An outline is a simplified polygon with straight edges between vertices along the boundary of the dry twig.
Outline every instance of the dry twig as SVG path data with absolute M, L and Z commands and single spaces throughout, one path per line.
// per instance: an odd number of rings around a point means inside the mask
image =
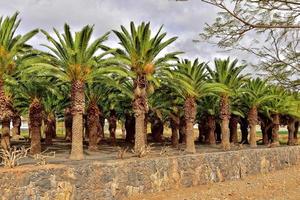
M 124 148 L 118 147 L 117 158 L 118 159 L 124 159 L 125 156 L 129 148 L 128 147 Z
M 19 161 L 24 158 L 26 158 L 30 149 L 31 148 L 25 148 L 25 146 L 18 148 L 15 146 L 6 150 L 4 149 L 0 149 L 0 158 L 1 162 L 0 164 L 4 166 L 5 167 L 10 168 L 14 168 L 14 167 L 19 165 Z
M 152 150 L 152 149 L 151 145 L 146 145 L 143 149 L 143 147 L 139 150 L 138 151 L 132 150 L 132 153 L 136 155 L 136 156 L 140 158 L 144 157 L 149 154 Z

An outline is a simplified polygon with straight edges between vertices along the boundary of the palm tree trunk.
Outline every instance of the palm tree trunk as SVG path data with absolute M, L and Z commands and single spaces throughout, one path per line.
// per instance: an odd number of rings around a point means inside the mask
M 8 102 L 8 100 L 5 94 L 4 89 L 4 81 L 2 77 L 0 77 L 0 118 L 1 120 L 6 117 L 7 118 L 11 118 L 13 115 L 12 109 L 10 109 L 11 105 L 10 106 L 11 102 Z
M 180 117 L 179 132 L 179 143 L 186 143 L 186 122 L 184 116 L 183 116 L 181 117 Z
M 84 82 L 80 81 L 73 81 L 72 84 L 71 94 L 72 104 L 72 114 L 73 118 L 72 125 L 72 146 L 70 158 L 72 160 L 81 160 L 84 158 L 83 151 L 83 120 L 84 104 L 85 100 L 84 91 Z
M 170 114 L 170 125 L 172 133 L 171 140 L 172 145 L 174 148 L 178 147 L 179 141 L 179 137 L 178 133 L 179 125 L 180 121 L 179 116 L 178 116 L 174 114 Z
M 155 115 L 150 121 L 151 121 L 151 133 L 152 137 L 155 142 L 162 142 L 162 138 L 164 129 L 164 125 L 161 119 Z
M 116 134 L 117 122 L 117 118 L 115 110 L 110 110 L 110 115 L 108 120 L 109 126 L 110 138 L 113 145 L 117 144 L 116 143 Z
M 225 94 L 221 96 L 220 105 L 221 113 L 220 111 L 221 125 L 222 142 L 222 146 L 224 150 L 230 150 L 230 143 L 229 126 L 229 120 L 230 116 L 229 107 L 229 99 L 228 95 Z
M 187 97 L 184 104 L 184 115 L 186 123 L 186 152 L 190 153 L 194 153 L 196 152 L 194 138 L 194 128 L 193 128 L 195 120 L 196 114 L 196 105 L 195 98 L 191 97 Z
M 64 113 L 64 117 L 65 133 L 65 140 L 67 141 L 71 141 L 72 139 L 72 117 L 71 110 L 69 107 L 65 109 Z
M 232 115 L 229 122 L 230 136 L 230 142 L 235 143 L 233 144 L 238 143 L 238 134 L 237 129 L 238 125 L 239 117 L 235 115 Z
M 215 144 L 216 144 L 215 131 L 216 127 L 215 116 L 211 115 L 208 115 L 207 119 L 208 121 L 207 120 L 208 130 L 208 144 L 212 145 Z
M 216 121 L 216 127 L 215 131 L 216 139 L 216 143 L 220 143 L 221 141 L 221 126 L 219 121 Z
M 298 136 L 297 138 L 298 134 L 299 126 L 299 122 L 298 119 L 295 123 L 294 139 L 295 146 L 297 143 L 298 145 Z
M 145 73 L 137 76 L 137 78 L 134 83 L 134 92 L 133 109 L 135 116 L 135 143 L 134 150 L 137 152 L 143 151 L 146 145 L 145 130 L 145 115 L 148 111 L 148 105 L 147 101 L 146 92 L 147 82 Z
M 4 89 L 4 82 L 2 76 L 0 79 L 0 119 L 2 120 L 4 118 L 6 107 L 6 99 Z
M 101 106 L 98 106 L 99 110 L 99 120 L 100 124 L 99 129 L 99 134 L 100 140 L 104 139 L 104 134 L 105 118 L 103 112 L 103 110 Z
M 272 128 L 273 124 L 272 121 L 265 116 L 260 116 L 261 125 L 262 137 L 263 143 L 264 145 L 268 145 L 271 138 L 272 132 Z
M 0 81 L 0 120 L 4 121 L 4 124 L 7 123 L 8 119 L 10 122 L 10 120 L 13 115 L 12 109 L 12 105 L 10 101 L 7 98 L 4 91 L 4 82 L 1 76 Z M 2 129 L 1 144 L 2 148 L 6 149 L 10 148 L 10 132 L 9 128 L 5 127 L 7 128 Z
M 20 115 L 18 114 L 14 114 L 13 118 L 12 119 L 13 128 L 12 129 L 12 135 L 13 137 L 19 135 L 20 135 L 21 119 Z
M 133 142 L 135 137 L 135 117 L 131 115 L 128 113 L 126 113 L 125 116 L 125 122 L 126 136 L 125 140 L 128 142 Z
M 89 140 L 89 147 L 88 147 L 90 151 L 94 151 L 98 149 L 97 145 L 99 137 L 99 135 L 98 131 L 100 126 L 99 115 L 100 112 L 98 107 L 97 103 L 92 101 L 93 102 L 90 102 L 88 107 L 87 110 L 87 128 L 86 130 L 88 134 Z
M 250 129 L 250 147 L 257 147 L 256 138 L 256 127 L 258 120 L 258 118 L 257 107 L 253 106 L 252 109 L 251 107 L 248 113 L 248 121 Z
M 10 148 L 10 118 L 6 117 L 2 118 L 2 131 L 1 144 L 2 148 L 7 150 L 8 149 Z
M 40 102 L 36 97 L 31 103 L 29 107 L 29 120 L 31 136 L 31 144 L 30 153 L 33 154 L 37 154 L 41 153 L 41 128 L 43 116 L 42 115 L 42 106 Z
M 247 118 L 241 118 L 240 123 L 240 128 L 242 136 L 241 140 L 241 144 L 246 144 L 250 143 L 248 141 L 248 122 Z
M 280 121 L 280 117 L 278 113 L 277 113 L 273 115 L 272 118 L 273 122 L 272 137 L 272 145 L 274 146 L 278 146 L 280 145 L 279 140 L 279 131 Z
M 295 129 L 295 120 L 296 122 L 295 118 L 291 117 L 287 117 L 289 118 L 288 121 L 287 130 L 288 128 L 288 140 L 287 145 L 295 145 L 294 137 Z
M 48 115 L 44 121 L 45 126 L 44 126 L 45 140 L 45 144 L 47 145 L 51 145 L 53 144 L 52 139 L 54 137 L 56 130 L 56 120 L 54 114 L 48 114 Z

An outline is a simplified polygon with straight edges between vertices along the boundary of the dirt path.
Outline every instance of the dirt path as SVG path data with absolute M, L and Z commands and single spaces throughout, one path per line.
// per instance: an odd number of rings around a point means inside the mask
M 252 176 L 246 177 L 242 180 L 230 181 L 205 185 L 177 190 L 162 192 L 155 194 L 144 195 L 144 196 L 130 198 L 130 200 L 244 200 L 292 200 L 300 200 L 300 165 L 278 171 L 267 174 L 263 174 Z

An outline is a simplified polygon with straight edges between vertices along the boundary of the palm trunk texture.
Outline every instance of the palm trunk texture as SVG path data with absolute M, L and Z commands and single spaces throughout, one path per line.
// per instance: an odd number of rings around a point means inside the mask
M 145 73 L 141 75 L 138 75 L 136 81 L 135 79 L 134 88 L 134 92 L 133 109 L 135 116 L 135 140 L 134 151 L 139 152 L 145 149 L 146 144 L 145 133 L 145 115 L 148 111 L 148 106 L 146 94 L 147 82 Z
M 49 114 L 44 121 L 45 126 L 44 126 L 45 140 L 45 144 L 47 145 L 51 145 L 53 144 L 52 139 L 56 134 L 56 120 L 54 114 Z
M 272 116 L 273 122 L 272 137 L 272 145 L 274 146 L 278 146 L 280 145 L 279 140 L 279 133 L 280 119 L 280 115 L 277 113 Z
M 194 138 L 194 132 L 193 128 L 195 120 L 196 114 L 196 105 L 195 98 L 192 97 L 188 97 L 185 101 L 184 106 L 184 115 L 186 123 L 186 152 L 190 153 L 194 153 L 196 152 Z
M 70 157 L 71 160 L 80 160 L 84 159 L 83 148 L 83 116 L 85 99 L 84 92 L 84 82 L 80 81 L 73 81 L 72 84 L 71 92 L 72 106 L 72 115 L 73 119 L 72 124 L 72 147 Z
M 250 147 L 257 147 L 256 138 L 256 126 L 258 122 L 258 116 L 257 109 L 254 105 L 252 108 L 251 107 L 248 113 L 248 121 L 250 129 L 250 137 L 249 141 L 250 143 Z
M 90 102 L 90 103 L 87 109 L 87 133 L 89 140 L 89 147 L 88 147 L 90 151 L 94 151 L 98 149 L 97 145 L 99 138 L 100 133 L 98 132 L 99 130 L 100 125 L 99 116 L 100 113 L 99 108 L 96 103 L 97 102 Z
M 221 113 L 220 111 L 221 125 L 222 142 L 222 146 L 224 150 L 230 150 L 230 143 L 229 126 L 229 120 L 230 116 L 229 107 L 229 99 L 228 95 L 222 95 L 221 98 L 220 105 Z
M 41 127 L 43 118 L 42 113 L 42 106 L 40 102 L 36 97 L 31 103 L 29 107 L 29 121 L 31 133 L 31 144 L 30 153 L 33 154 L 37 154 L 41 153 Z

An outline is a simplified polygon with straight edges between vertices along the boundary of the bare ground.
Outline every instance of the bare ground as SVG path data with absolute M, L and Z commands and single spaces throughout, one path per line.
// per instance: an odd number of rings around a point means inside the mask
M 116 144 L 113 146 L 109 140 L 103 141 L 98 146 L 98 151 L 89 151 L 87 142 L 84 143 L 84 152 L 85 160 L 81 161 L 84 162 L 87 160 L 108 161 L 116 160 L 120 159 L 117 154 L 123 149 L 126 149 L 123 159 L 140 159 L 132 152 L 133 144 L 126 143 L 124 140 L 118 139 Z M 53 145 L 47 146 L 42 143 L 43 151 L 42 155 L 47 155 L 56 152 L 54 157 L 51 156 L 46 159 L 46 163 L 59 164 L 66 164 L 75 162 L 77 163 L 80 161 L 72 161 L 68 159 L 69 157 L 71 147 L 71 143 L 67 142 L 63 139 L 53 139 Z M 181 144 L 176 148 L 173 148 L 169 140 L 164 141 L 166 142 L 160 143 L 154 143 L 149 141 L 148 145 L 150 150 L 145 157 L 148 158 L 160 157 L 164 156 L 165 157 L 181 155 L 185 155 L 185 145 Z M 201 154 L 205 153 L 220 152 L 224 151 L 222 148 L 221 144 L 214 145 L 198 144 L 198 141 L 196 144 L 196 153 Z M 35 164 L 36 160 L 32 156 L 28 156 L 20 161 L 20 165 Z M 238 151 L 244 149 L 250 149 L 249 145 L 231 144 L 231 151 Z M 12 145 L 30 147 L 30 142 L 28 141 L 12 141 Z M 258 149 L 270 148 L 269 146 L 263 145 L 258 145 Z M 279 147 L 284 147 L 287 145 L 282 145 Z
M 183 188 L 183 189 L 167 191 L 154 194 L 148 194 L 146 195 L 133 197 L 127 200 L 244 200 L 300 200 L 300 164 L 283 170 L 272 172 L 268 174 L 260 174 L 246 177 L 240 180 L 230 181 L 215 183 L 188 188 Z

